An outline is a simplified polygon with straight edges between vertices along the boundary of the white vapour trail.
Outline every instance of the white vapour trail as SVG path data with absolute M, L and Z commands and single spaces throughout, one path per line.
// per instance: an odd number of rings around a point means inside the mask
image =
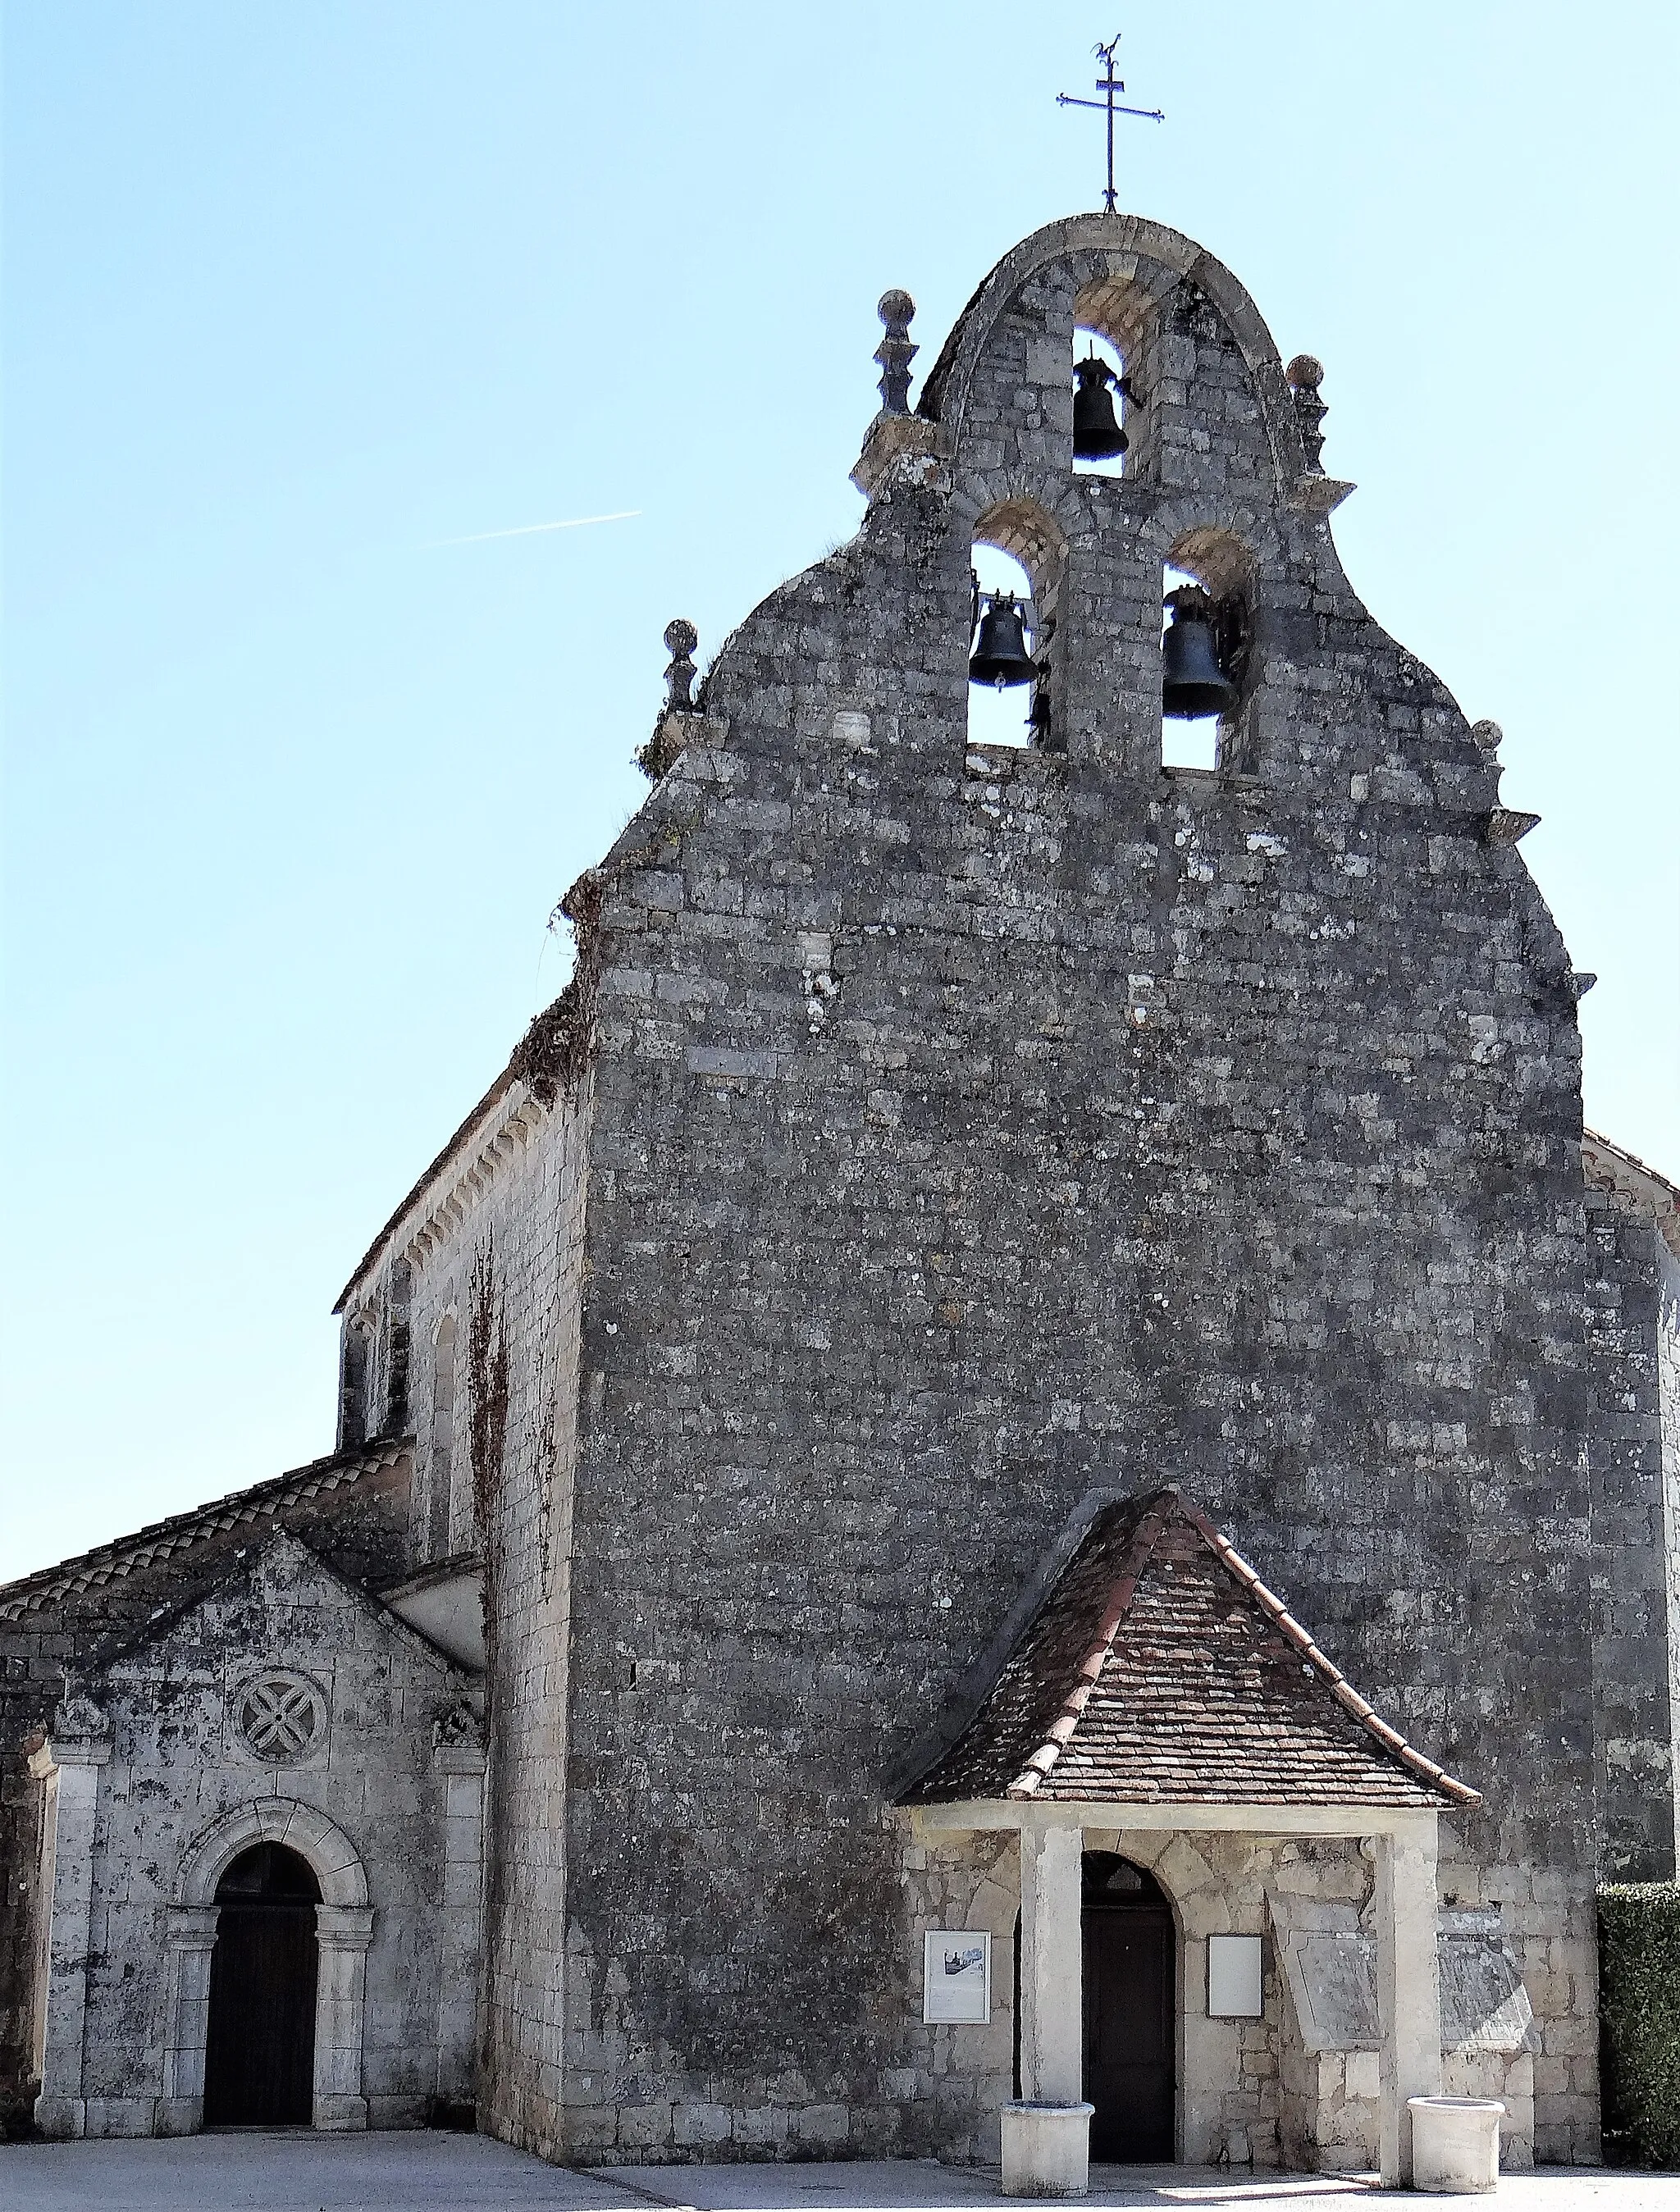
M 642 510 L 627 510 L 606 514 L 546 522 L 428 543 L 420 550 L 435 550 L 438 548 L 586 526 L 638 517 Z

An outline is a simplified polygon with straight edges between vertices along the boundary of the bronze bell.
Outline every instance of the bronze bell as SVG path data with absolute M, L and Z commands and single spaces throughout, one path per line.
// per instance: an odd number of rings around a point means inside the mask
M 968 667 L 971 683 L 994 684 L 998 690 L 1033 681 L 1038 671 L 1028 651 L 1020 607 L 1013 592 L 999 592 L 988 594 L 979 619 L 974 650 Z
M 1220 665 L 1214 641 L 1212 604 L 1203 592 L 1187 588 L 1170 595 L 1166 602 L 1173 619 L 1163 639 L 1163 713 L 1170 718 L 1191 719 L 1229 713 L 1238 702 L 1239 690 Z
M 1100 459 L 1124 453 L 1130 443 L 1117 417 L 1108 386 L 1123 383 L 1095 353 L 1075 363 L 1076 390 L 1074 404 L 1073 454 L 1076 459 Z

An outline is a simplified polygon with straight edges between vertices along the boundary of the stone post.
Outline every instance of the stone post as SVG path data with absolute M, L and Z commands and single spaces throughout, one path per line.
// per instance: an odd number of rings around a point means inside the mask
M 220 1907 L 212 1905 L 171 1907 L 167 1922 L 167 2033 L 164 2057 L 162 2094 L 157 2108 L 155 2132 L 165 2136 L 197 2133 L 203 2126 L 210 1981 Z
M 367 1952 L 372 1942 L 374 1916 L 373 1909 L 321 1905 L 315 1907 L 319 1954 L 315 2040 L 313 2125 L 322 2131 L 350 2131 L 367 2128 L 368 2114 L 362 2081 Z
M 1025 2100 L 1074 2104 L 1082 2099 L 1083 2033 L 1081 1883 L 1082 1830 L 1070 1826 L 1021 1832 L 1022 1942 L 1020 1990 L 1021 2089 Z
M 475 2054 L 478 2046 L 478 2007 L 483 1893 L 484 1753 L 481 1720 L 464 1704 L 434 1726 L 434 1769 L 441 1780 L 444 1796 L 444 1871 L 440 1953 L 437 2094 L 446 2101 L 467 2102 L 473 2099 Z
M 1020 1984 L 1015 2001 L 1020 2008 L 1020 2094 L 1033 2104 L 1078 2104 L 1085 2092 L 1085 1940 L 1080 1925 L 1080 1859 L 1085 1852 L 1085 1832 L 1076 1827 L 1030 1827 L 1020 1832 Z
M 1083 2101 L 1082 1829 L 1072 1825 L 1024 1829 L 1020 1835 L 1022 1907 L 1020 1986 L 1015 1993 L 1020 2028 L 1020 2101 L 1004 2106 L 1001 2115 L 1002 2191 L 1007 2197 L 1081 2197 L 1087 2187 L 1090 2106 Z
M 1409 2187 L 1414 2176 L 1409 2098 L 1441 2094 L 1440 2004 L 1437 1948 L 1437 1821 L 1427 1814 L 1404 1831 L 1376 1838 L 1377 1981 L 1381 2036 L 1379 2161 L 1384 2185 Z
M 112 1756 L 110 1724 L 86 1697 L 74 1697 L 59 1707 L 46 1745 L 30 1755 L 30 1772 L 46 1785 L 41 1887 L 47 1915 L 44 1987 L 38 1995 L 34 2057 L 42 2086 L 33 2107 L 36 2123 L 48 2137 L 80 2137 L 86 2133 L 83 2055 L 100 1773 Z

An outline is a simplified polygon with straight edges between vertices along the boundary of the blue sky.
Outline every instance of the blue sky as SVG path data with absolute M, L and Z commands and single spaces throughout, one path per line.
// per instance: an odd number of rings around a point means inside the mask
M 1123 22 L 1068 3 L 682 7 L 293 0 L 284 8 L 87 0 L 6 9 L 5 1012 L 10 1147 L 1 1575 L 17 1572 L 313 1456 L 332 1444 L 336 1293 L 372 1233 L 565 976 L 549 911 L 636 807 L 671 616 L 691 616 L 708 649 L 772 585 L 852 533 L 861 505 L 846 477 L 874 403 L 875 299 L 891 283 L 915 293 L 923 370 L 974 283 L 1016 238 L 1099 197 L 1101 121 L 1055 106 L 1093 76 L 1089 47 Z M 1675 513 L 1671 9 L 1500 5 L 1208 5 L 1132 11 L 1120 52 L 1133 96 L 1169 119 L 1123 129 L 1122 202 L 1196 235 L 1248 284 L 1282 348 L 1324 361 L 1328 469 L 1360 485 L 1334 526 L 1349 574 L 1374 614 L 1505 732 L 1506 799 L 1546 817 L 1522 848 L 1597 989 L 1583 1006 L 1591 1120 L 1677 1172 Z M 633 508 L 634 520 L 506 538 L 480 534 Z

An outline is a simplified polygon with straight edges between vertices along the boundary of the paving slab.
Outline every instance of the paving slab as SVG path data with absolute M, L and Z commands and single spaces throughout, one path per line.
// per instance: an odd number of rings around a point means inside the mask
M 427 2212 L 446 2207 L 455 2212 L 630 2212 L 636 2201 L 606 2179 L 551 2165 L 485 2136 L 417 2130 L 330 2136 L 301 2129 L 217 2132 L 192 2137 L 0 2145 L 0 2208 L 9 2212 Z
M 417 2131 L 329 2137 L 301 2129 L 228 2131 L 184 2139 L 0 2145 L 0 2207 L 6 2212 L 643 2212 L 650 2206 L 690 2212 L 940 2212 L 940 2208 L 1000 2204 L 997 2169 L 948 2167 L 928 2160 L 568 2169 L 552 2166 L 487 2137 Z M 1153 2212 L 1239 2212 L 1271 2205 L 1281 2212 L 1375 2212 L 1400 2197 L 1378 2190 L 1372 2178 L 1265 2174 L 1238 2170 L 1097 2166 L 1087 2204 L 1093 2208 L 1153 2208 Z M 1489 2212 L 1680 2212 L 1680 2177 L 1548 2168 L 1505 2178 Z M 1448 2201 L 1407 2195 L 1403 2201 L 1422 2208 Z M 1450 2200 L 1470 2212 L 1471 2199 Z
M 948 2167 L 931 2160 L 600 2169 L 644 2200 L 680 2212 L 934 2212 L 946 2206 L 1002 2205 L 997 2167 Z M 1175 2166 L 1118 2166 L 1093 2164 L 1087 2205 L 1094 2208 L 1208 2208 L 1208 2212 L 1268 2205 L 1292 2212 L 1376 2212 L 1402 2202 L 1421 2208 L 1452 2202 L 1466 2212 L 1476 2200 L 1382 2191 L 1374 2176 L 1324 2176 Z M 1558 2168 L 1505 2177 L 1488 2212 L 1680 2212 L 1680 2177 Z

